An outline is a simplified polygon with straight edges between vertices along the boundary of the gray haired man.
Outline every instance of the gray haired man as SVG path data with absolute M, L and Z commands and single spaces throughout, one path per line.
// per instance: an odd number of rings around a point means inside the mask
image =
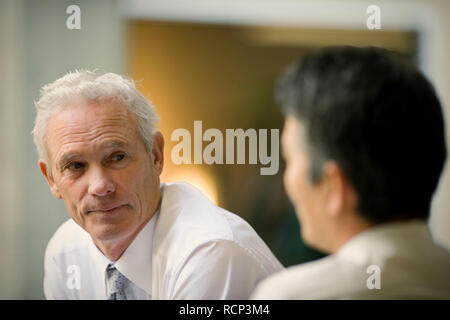
M 37 112 L 34 133 L 35 142 L 40 156 L 39 165 L 54 197 L 64 200 L 70 219 L 58 229 L 48 244 L 45 256 L 44 292 L 48 299 L 246 299 L 261 280 L 283 267 L 252 228 L 242 219 L 208 201 L 198 190 L 186 183 L 172 183 L 160 184 L 160 175 L 163 169 L 164 138 L 156 129 L 157 116 L 152 105 L 136 88 L 132 81 L 116 74 L 84 71 L 78 71 L 66 75 L 43 88 L 40 98 L 36 104 Z

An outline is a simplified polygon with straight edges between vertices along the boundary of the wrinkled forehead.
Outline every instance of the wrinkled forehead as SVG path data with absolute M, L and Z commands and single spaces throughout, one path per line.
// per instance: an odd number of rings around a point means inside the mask
M 135 118 L 131 112 L 119 102 L 114 100 L 107 100 L 103 101 L 77 101 L 67 105 L 51 116 L 49 120 L 46 133 L 47 148 L 50 161 L 62 149 L 81 147 L 88 144 L 92 145 L 98 142 L 113 141 L 132 141 L 136 139 L 137 130 Z

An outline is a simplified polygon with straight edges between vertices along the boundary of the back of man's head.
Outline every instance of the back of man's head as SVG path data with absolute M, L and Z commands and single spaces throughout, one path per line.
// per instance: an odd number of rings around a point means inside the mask
M 296 117 L 304 126 L 311 164 L 309 173 L 312 181 L 319 181 L 326 160 L 334 160 L 348 177 L 358 196 L 358 213 L 372 223 L 380 223 L 400 219 L 428 218 L 432 196 L 437 186 L 446 158 L 444 125 L 440 103 L 432 86 L 415 67 L 399 60 L 386 50 L 375 48 L 336 47 L 324 49 L 304 59 L 289 70 L 279 81 L 276 96 L 285 113 Z

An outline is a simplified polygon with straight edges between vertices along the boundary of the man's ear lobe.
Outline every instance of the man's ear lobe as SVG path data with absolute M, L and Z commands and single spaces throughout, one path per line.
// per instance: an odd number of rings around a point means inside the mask
M 59 198 L 57 199 L 62 199 L 62 197 L 54 181 L 53 177 L 47 164 L 42 158 L 38 162 L 39 167 L 47 182 L 50 188 L 50 190 L 54 197 Z
M 327 215 L 334 218 L 340 216 L 344 212 L 347 188 L 345 177 L 344 173 L 336 162 L 332 161 L 328 161 L 323 168 L 323 178 L 326 206 L 325 204 L 325 208 Z
M 159 175 L 161 174 L 163 169 L 164 163 L 164 140 L 163 136 L 161 132 L 158 131 L 154 134 L 153 139 L 152 153 L 153 159 L 153 164 Z

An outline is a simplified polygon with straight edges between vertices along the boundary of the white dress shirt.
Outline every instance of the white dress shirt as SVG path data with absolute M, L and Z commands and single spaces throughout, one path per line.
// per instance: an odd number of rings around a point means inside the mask
M 251 293 L 259 282 L 271 274 L 284 268 L 248 223 L 236 215 L 216 206 L 203 196 L 197 189 L 186 183 L 161 184 L 162 199 L 160 209 L 140 232 L 114 265 L 131 282 L 124 288 L 127 299 L 248 299 Z M 47 299 L 106 299 L 107 288 L 106 269 L 111 262 L 94 244 L 89 234 L 70 218 L 56 232 L 49 242 L 45 254 L 44 292 Z
M 345 243 L 336 254 L 331 255 L 319 260 L 288 268 L 270 277 L 261 283 L 252 295 L 251 299 L 430 299 L 450 299 L 450 254 L 444 249 L 434 244 L 424 221 L 403 222 L 391 223 L 369 229 L 355 236 Z M 377 274 L 379 277 L 379 289 L 375 288 Z M 372 265 L 378 266 L 380 272 L 374 270 Z

